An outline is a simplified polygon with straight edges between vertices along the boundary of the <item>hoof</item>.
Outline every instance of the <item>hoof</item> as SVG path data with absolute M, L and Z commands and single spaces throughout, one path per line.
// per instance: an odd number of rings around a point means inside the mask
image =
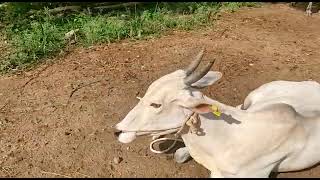
M 189 153 L 187 148 L 185 147 L 183 148 L 181 148 L 177 150 L 176 151 L 174 154 L 174 158 L 177 163 L 181 164 L 189 160 L 191 157 Z

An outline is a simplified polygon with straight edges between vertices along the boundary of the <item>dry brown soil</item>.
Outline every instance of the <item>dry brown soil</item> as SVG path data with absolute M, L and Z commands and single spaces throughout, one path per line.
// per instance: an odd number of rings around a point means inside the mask
M 275 80 L 304 80 L 313 79 L 320 82 L 320 50 L 320 16 L 315 14 L 311 17 L 305 16 L 304 12 L 290 7 L 284 4 L 272 4 L 257 8 L 243 9 L 234 13 L 223 13 L 219 21 L 213 26 L 205 29 L 188 32 L 173 32 L 160 38 L 138 41 L 125 41 L 108 45 L 100 45 L 85 49 L 80 47 L 65 56 L 55 59 L 54 63 L 46 63 L 31 71 L 14 75 L 0 76 L 0 177 L 166 177 L 208 177 L 209 173 L 206 169 L 192 160 L 184 164 L 178 164 L 173 161 L 172 154 L 159 155 L 151 153 L 148 148 L 151 137 L 143 137 L 130 144 L 121 144 L 114 138 L 112 125 L 120 121 L 137 102 L 136 96 L 142 96 L 152 81 L 179 68 L 185 67 L 204 45 L 207 49 L 204 59 L 217 58 L 216 63 L 212 69 L 220 71 L 225 75 L 219 82 L 204 90 L 206 94 L 226 104 L 237 105 L 241 103 L 249 92 L 263 84 Z M 320 177 L 320 168 L 316 167 L 309 170 L 293 173 L 281 173 L 277 177 Z M 121 157 L 122 161 L 118 163 L 113 162 L 115 157 Z

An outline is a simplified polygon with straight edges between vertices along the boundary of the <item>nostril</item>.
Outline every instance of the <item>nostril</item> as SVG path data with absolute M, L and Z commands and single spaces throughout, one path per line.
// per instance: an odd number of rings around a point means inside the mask
M 118 131 L 114 132 L 114 134 L 116 137 L 120 137 L 118 136 L 123 132 L 121 131 Z

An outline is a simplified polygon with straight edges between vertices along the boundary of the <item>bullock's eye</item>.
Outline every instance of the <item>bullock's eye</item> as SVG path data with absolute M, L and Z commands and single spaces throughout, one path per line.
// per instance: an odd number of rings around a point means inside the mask
M 161 106 L 161 104 L 152 103 L 149 105 L 155 108 L 160 108 Z

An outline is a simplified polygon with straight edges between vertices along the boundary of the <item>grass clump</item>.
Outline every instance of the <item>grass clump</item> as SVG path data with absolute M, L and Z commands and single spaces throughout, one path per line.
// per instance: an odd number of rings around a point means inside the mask
M 172 29 L 189 30 L 197 27 L 211 24 L 215 16 L 221 9 L 225 9 L 233 11 L 243 6 L 256 6 L 257 3 L 234 2 L 228 3 L 209 2 L 197 3 L 185 3 L 148 3 L 148 5 L 137 8 L 118 9 L 107 13 L 92 13 L 84 11 L 65 15 L 50 14 L 49 8 L 41 8 L 41 3 L 36 6 L 38 8 L 35 14 L 29 15 L 31 7 L 29 3 L 22 4 L 16 3 L 12 3 L 4 9 L 0 5 L 0 11 L 3 10 L 2 15 L 1 22 L 7 25 L 0 29 L 8 38 L 11 48 L 10 55 L 4 58 L 0 58 L 0 72 L 7 72 L 13 69 L 21 69 L 30 67 L 45 58 L 55 55 L 70 45 L 70 41 L 65 39 L 65 34 L 73 30 L 77 30 L 74 43 L 79 46 L 89 46 L 98 43 L 109 43 L 127 38 L 137 39 L 146 37 L 150 35 L 158 35 L 168 30 Z

